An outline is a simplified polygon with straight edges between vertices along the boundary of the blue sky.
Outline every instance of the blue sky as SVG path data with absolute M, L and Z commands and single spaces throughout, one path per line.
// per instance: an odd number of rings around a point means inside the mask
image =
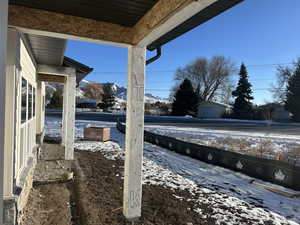
M 192 62 L 195 58 L 200 56 L 209 58 L 215 55 L 223 55 L 232 59 L 238 67 L 243 61 L 248 69 L 250 81 L 252 83 L 255 100 L 255 103 L 260 104 L 266 101 L 271 101 L 271 94 L 268 90 L 272 82 L 275 82 L 276 66 L 272 64 L 285 63 L 290 63 L 296 58 L 300 56 L 300 0 L 245 0 L 244 2 L 231 9 L 173 41 L 162 47 L 162 55 L 160 59 L 147 67 L 146 82 L 146 92 L 164 97 L 168 97 L 170 89 L 174 83 L 174 73 L 177 68 Z M 65 54 L 95 69 L 86 79 L 99 82 L 113 82 L 126 87 L 127 77 L 127 49 L 97 44 L 74 41 L 69 41 L 68 46 Z M 147 52 L 148 57 L 154 54 Z M 237 74 L 234 79 L 238 79 Z

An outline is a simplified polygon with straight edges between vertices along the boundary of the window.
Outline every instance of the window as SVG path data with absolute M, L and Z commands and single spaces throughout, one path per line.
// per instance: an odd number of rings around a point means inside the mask
M 30 83 L 28 86 L 28 119 L 29 121 L 32 117 L 33 113 L 32 114 L 33 110 L 33 106 L 32 108 L 33 104 L 33 95 L 32 86 Z
M 36 90 L 33 86 L 33 117 L 35 117 L 36 109 Z
M 21 99 L 21 123 L 22 123 L 26 122 L 27 118 L 27 79 L 26 81 L 23 77 L 22 79 L 22 83 L 21 94 L 22 94 Z
M 45 100 L 46 96 L 43 96 L 42 101 L 42 110 L 45 111 Z

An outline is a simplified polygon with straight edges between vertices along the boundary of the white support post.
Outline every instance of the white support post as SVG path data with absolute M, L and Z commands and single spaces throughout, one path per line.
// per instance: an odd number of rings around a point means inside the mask
M 66 123 L 65 130 L 64 129 L 65 133 L 66 136 L 64 142 L 65 140 L 65 159 L 68 160 L 73 160 L 74 158 L 74 148 L 75 128 L 75 104 L 76 84 L 76 80 L 75 71 L 74 69 L 74 73 L 68 76 L 67 80 L 65 85 L 67 90 L 67 94 L 66 113 L 64 119 Z
M 43 116 L 44 116 L 43 101 L 44 96 L 43 95 L 43 82 L 38 81 L 37 83 L 36 96 L 36 115 L 37 119 L 36 124 L 36 130 L 37 134 L 41 134 L 43 131 L 43 126 L 44 128 L 43 121 L 44 123 Z
M 124 215 L 128 220 L 132 220 L 141 217 L 142 187 L 142 169 L 144 134 L 144 87 L 145 71 L 146 49 L 145 47 L 133 46 L 128 48 L 128 87 L 127 100 L 126 123 L 126 133 L 125 156 L 125 167 L 124 188 L 123 211 Z
M 3 224 L 3 189 L 4 181 L 3 183 L 4 165 L 4 149 L 5 129 L 5 94 L 6 88 L 5 90 L 6 82 L 6 63 L 7 45 L 7 41 L 8 19 L 8 0 L 1 0 L 0 3 L 0 106 L 1 104 L 0 111 L 0 224 Z
M 68 92 L 67 92 L 68 90 L 66 82 L 65 81 L 63 92 L 63 104 L 62 121 L 62 131 L 61 129 L 62 143 L 61 143 L 64 147 L 66 143 L 67 133 L 66 127 L 67 123 L 67 119 L 66 121 L 67 115 L 67 100 Z

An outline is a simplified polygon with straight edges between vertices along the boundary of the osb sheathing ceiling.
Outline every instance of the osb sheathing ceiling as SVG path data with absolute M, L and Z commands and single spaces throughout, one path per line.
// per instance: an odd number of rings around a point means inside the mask
M 155 29 L 167 21 L 174 15 L 195 2 L 199 2 L 203 1 L 203 5 L 214 5 L 209 13 L 214 16 L 202 15 L 202 20 L 198 23 L 197 19 L 188 22 L 193 25 L 185 26 L 181 26 L 179 30 L 174 29 L 174 32 L 168 33 L 169 38 L 164 37 L 164 41 L 157 41 L 154 43 L 165 43 L 184 33 L 211 18 L 215 16 L 243 0 L 143 0 L 99 0 L 95 1 L 79 0 L 50 0 L 46 1 L 34 0 L 11 0 L 9 8 L 9 25 L 11 26 L 34 30 L 57 33 L 96 40 L 100 40 L 131 45 L 136 45 Z M 96 13 L 94 9 L 102 5 L 105 9 L 111 9 L 101 17 L 101 13 Z M 71 9 L 67 8 L 66 2 L 73 3 Z M 75 4 L 83 6 L 78 8 L 74 7 Z M 117 4 L 120 8 L 112 7 Z M 88 14 L 90 9 L 93 14 Z M 152 45 L 151 50 L 156 46 Z

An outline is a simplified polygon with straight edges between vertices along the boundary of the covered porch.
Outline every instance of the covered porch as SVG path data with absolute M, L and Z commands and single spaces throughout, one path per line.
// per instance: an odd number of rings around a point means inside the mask
M 135 1 L 100 1 L 93 3 L 84 0 L 76 1 L 42 1 L 38 2 L 34 1 L 4 0 L 0 2 L 0 75 L 1 79 L 0 96 L 1 109 L 0 114 L 0 143 L 1 147 L 0 156 L 0 187 L 0 221 L 3 221 L 3 198 L 13 196 L 13 192 L 2 188 L 5 184 L 13 183 L 13 176 L 4 176 L 11 166 L 7 161 L 13 153 L 5 148 L 6 121 L 7 117 L 5 113 L 7 92 L 6 79 L 7 75 L 6 68 L 8 41 L 8 29 L 14 29 L 18 32 L 34 37 L 47 37 L 54 40 L 75 40 L 99 43 L 128 48 L 128 83 L 126 125 L 126 144 L 123 204 L 123 213 L 127 220 L 133 220 L 141 216 L 142 204 L 142 168 L 143 146 L 145 67 L 159 57 L 161 53 L 161 46 L 203 23 L 242 1 L 238 0 L 227 1 L 223 0 L 159 0 L 151 1 L 147 0 Z M 37 67 L 37 74 L 39 82 L 58 82 L 64 84 L 64 99 L 62 135 L 62 144 L 65 148 L 65 160 L 74 160 L 74 138 L 76 70 L 64 65 L 45 65 L 41 61 Z M 157 50 L 157 56 L 147 60 L 146 55 L 146 50 Z

